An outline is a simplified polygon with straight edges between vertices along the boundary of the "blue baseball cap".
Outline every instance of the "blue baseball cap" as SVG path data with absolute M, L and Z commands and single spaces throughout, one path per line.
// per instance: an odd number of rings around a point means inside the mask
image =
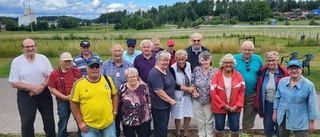
M 293 66 L 297 66 L 301 68 L 302 68 L 302 65 L 300 61 L 298 60 L 291 60 L 287 63 L 287 67 Z
M 131 38 L 127 39 L 127 42 L 125 42 L 129 45 L 136 45 L 136 39 Z
M 93 64 L 100 64 L 101 61 L 100 60 L 97 56 L 91 56 L 91 58 L 90 56 L 86 62 L 87 66 L 89 66 Z

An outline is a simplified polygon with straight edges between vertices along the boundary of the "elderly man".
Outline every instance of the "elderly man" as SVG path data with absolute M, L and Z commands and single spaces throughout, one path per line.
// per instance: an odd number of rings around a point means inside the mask
M 208 51 L 209 53 L 209 49 L 208 49 L 201 45 L 202 37 L 199 33 L 194 33 L 191 37 L 191 39 L 192 45 L 185 49 L 186 50 L 188 54 L 188 58 L 187 60 L 191 65 L 192 73 L 193 71 L 196 66 L 200 66 L 198 55 L 202 52 L 204 51 Z
M 49 79 L 48 86 L 50 89 L 51 93 L 55 95 L 56 97 L 57 105 L 57 109 L 59 118 L 58 127 L 58 136 L 61 137 L 67 137 L 67 128 L 68 122 L 71 112 L 69 99 L 70 97 L 70 93 L 74 83 L 74 81 L 82 77 L 82 75 L 79 69 L 75 67 L 72 66 L 72 61 L 73 59 L 70 53 L 66 52 L 65 52 L 61 54 L 60 59 L 60 64 L 61 66 L 55 70 L 51 72 Z
M 168 51 L 171 55 L 171 58 L 169 63 L 169 67 L 172 67 L 170 66 L 176 62 L 175 55 L 176 51 L 174 49 L 175 44 L 174 40 L 168 40 L 166 45 L 167 47 L 167 53 Z
M 79 68 L 83 76 L 87 75 L 86 68 L 86 61 L 89 57 L 93 56 L 97 56 L 100 59 L 99 55 L 92 53 L 90 49 L 90 42 L 86 40 L 82 40 L 84 41 L 81 41 L 80 46 L 81 54 L 75 57 L 73 61 L 73 66 L 75 66 Z M 100 63 L 102 63 L 101 61 Z
M 30 39 L 25 39 L 22 44 L 23 54 L 15 58 L 12 63 L 9 78 L 12 87 L 17 89 L 17 101 L 21 124 L 21 133 L 23 137 L 34 137 L 34 123 L 36 115 L 37 109 L 40 113 L 43 121 L 44 129 L 47 137 L 55 137 L 55 126 L 53 112 L 53 103 L 51 94 L 47 86 L 48 78 L 50 74 L 53 69 L 47 57 L 41 54 L 36 53 L 37 49 L 37 46 L 34 40 Z M 3 125 L 9 123 L 2 123 Z
M 156 62 L 156 54 L 152 52 L 153 43 L 149 40 L 144 40 L 140 42 L 140 47 L 142 50 L 142 54 L 138 55 L 135 59 L 133 66 L 138 70 L 139 74 L 139 76 L 143 82 L 147 83 L 148 81 L 148 77 L 149 73 L 154 66 L 155 66 Z M 149 121 L 148 124 L 148 131 L 149 137 L 152 133 L 151 132 L 151 126 Z
M 152 52 L 156 53 L 160 51 L 163 51 L 165 49 L 161 48 L 160 39 L 156 37 L 153 37 L 151 41 L 152 41 L 153 45 L 152 50 Z
M 100 73 L 102 74 L 100 75 L 107 75 L 111 77 L 115 85 L 117 92 L 119 89 L 120 85 L 121 85 L 127 82 L 124 72 L 127 68 L 133 67 L 133 65 L 129 62 L 125 60 L 122 58 L 123 54 L 123 49 L 121 45 L 119 44 L 114 44 L 111 49 L 112 58 L 103 63 Z M 116 124 L 115 122 L 117 132 L 117 136 L 120 136 L 120 120 L 118 115 L 116 118 Z
M 142 54 L 138 55 L 135 59 L 133 66 L 137 69 L 139 73 L 139 77 L 146 83 L 147 83 L 148 77 L 148 75 L 151 69 L 155 66 L 156 60 L 155 56 L 156 54 L 151 51 L 153 46 L 153 43 L 149 40 L 144 40 L 140 43 L 140 47 L 142 50 Z
M 127 43 L 127 48 L 129 48 L 125 51 L 124 52 L 122 57 L 123 59 L 128 61 L 133 64 L 134 60 L 136 57 L 137 56 L 142 53 L 140 50 L 136 50 L 136 39 L 130 38 L 129 38 L 126 43 Z
M 261 57 L 255 54 L 253 54 L 254 50 L 254 44 L 250 41 L 245 41 L 242 45 L 241 53 L 234 56 L 234 59 L 235 57 L 237 63 L 235 67 L 236 70 L 241 73 L 241 74 L 244 79 L 245 83 L 245 96 L 243 113 L 242 124 L 242 131 L 241 136 L 245 136 L 244 137 L 248 136 L 247 133 L 248 129 L 253 128 L 255 119 L 257 113 L 254 109 L 254 103 L 256 95 L 256 87 L 258 76 L 259 71 L 263 64 Z
M 88 73 L 85 77 L 80 79 L 75 82 L 70 98 L 70 106 L 73 114 L 81 131 L 81 137 L 95 137 L 99 136 L 104 137 L 116 137 L 116 134 L 114 118 L 116 117 L 118 109 L 118 95 L 113 82 L 111 78 L 107 76 L 101 76 L 100 73 L 101 61 L 97 56 L 93 56 L 87 59 L 87 66 L 86 68 Z

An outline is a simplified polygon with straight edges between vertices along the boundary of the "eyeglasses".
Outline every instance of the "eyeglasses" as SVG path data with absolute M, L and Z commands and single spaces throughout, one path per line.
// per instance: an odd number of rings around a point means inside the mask
M 126 47 L 131 48 L 135 48 L 135 45 L 129 45 Z
M 242 49 L 243 51 L 252 52 L 254 50 L 252 49 Z
M 298 67 L 288 67 L 287 69 L 290 71 L 296 70 L 296 71 L 302 68 Z
M 225 64 L 234 64 L 234 62 L 222 62 Z
M 193 40 L 193 42 L 200 42 L 200 40 Z
M 98 64 L 93 64 L 88 67 L 91 69 L 95 69 L 93 68 L 99 69 L 100 67 L 100 65 Z
M 174 47 L 174 45 L 168 45 L 168 47 Z
M 36 47 L 33 45 L 31 46 L 23 46 L 23 48 L 27 49 Z
M 138 76 L 129 76 L 128 79 L 133 79 L 137 77 Z
M 249 62 L 246 62 L 246 69 L 249 73 L 250 69 Z
M 266 60 L 266 62 L 275 62 L 277 60 Z

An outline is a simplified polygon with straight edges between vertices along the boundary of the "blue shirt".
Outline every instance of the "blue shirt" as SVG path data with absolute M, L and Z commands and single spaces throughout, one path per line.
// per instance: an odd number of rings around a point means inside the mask
M 136 57 L 137 56 L 142 53 L 141 51 L 137 50 L 135 50 L 133 54 L 130 56 L 127 52 L 127 51 L 128 50 L 124 51 L 122 58 L 127 61 L 133 64 L 134 61 Z
M 249 66 L 250 70 L 248 71 L 247 72 L 246 61 L 242 58 L 242 54 L 241 53 L 234 56 L 234 57 L 236 60 L 236 64 L 235 69 L 239 72 L 240 72 L 245 82 L 245 96 L 249 96 L 256 93 L 256 87 L 258 76 L 259 71 L 262 66 L 263 68 L 263 63 L 261 57 L 255 54 L 252 54 L 252 56 L 250 60 L 249 61 Z
M 80 71 L 83 77 L 87 75 L 86 66 L 87 66 L 86 61 L 87 61 L 82 55 L 81 53 L 80 55 L 79 55 L 75 57 L 74 56 L 73 65 L 74 66 L 80 69 Z M 101 60 L 99 56 L 99 55 L 91 53 L 91 56 L 97 56 L 100 60 L 101 61 Z M 103 62 L 101 62 L 99 62 L 101 63 Z
M 290 77 L 286 77 L 281 79 L 278 85 L 278 88 L 275 97 L 273 109 L 277 109 L 277 122 L 280 126 L 284 118 L 284 115 L 286 115 L 286 129 L 295 131 L 300 130 L 309 130 L 309 120 L 318 120 L 318 108 L 316 98 L 316 93 L 315 88 L 312 82 L 302 76 L 299 82 L 290 90 Z
M 161 99 L 155 92 L 155 90 L 164 90 L 167 95 L 172 98 L 174 98 L 175 90 L 175 83 L 176 83 L 174 78 L 167 67 L 166 71 L 166 75 L 164 74 L 154 67 L 150 70 L 150 72 L 148 78 L 148 85 L 150 93 L 152 107 L 159 109 L 165 109 L 170 107 L 171 105 L 167 102 Z
M 124 71 L 128 68 L 133 67 L 133 65 L 129 62 L 125 60 L 122 60 L 122 62 L 120 66 L 116 66 L 115 62 L 114 61 L 113 58 L 110 59 L 103 63 L 102 67 L 100 71 L 101 75 L 107 75 L 111 77 L 114 83 L 117 90 L 117 92 L 121 84 L 123 84 L 127 82 L 126 78 L 124 74 Z

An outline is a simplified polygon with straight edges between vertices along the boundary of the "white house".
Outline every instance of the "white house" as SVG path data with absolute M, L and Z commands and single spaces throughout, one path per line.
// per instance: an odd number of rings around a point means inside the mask
M 38 23 L 37 22 L 36 16 L 32 13 L 31 8 L 24 8 L 24 15 L 18 17 L 18 22 L 19 26 L 24 25 L 25 25 L 25 26 L 30 24 L 32 22 Z

